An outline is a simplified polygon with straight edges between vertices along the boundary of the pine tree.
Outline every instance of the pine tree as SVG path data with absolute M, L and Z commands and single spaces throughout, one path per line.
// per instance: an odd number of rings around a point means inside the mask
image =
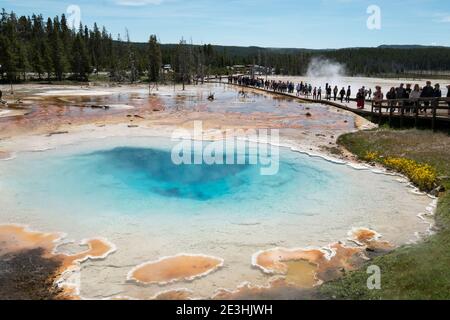
M 27 54 L 27 50 L 25 44 L 21 43 L 17 43 L 16 54 L 17 57 L 16 61 L 17 65 L 16 66 L 16 70 L 23 75 L 23 80 L 26 80 L 26 71 L 30 69 Z
M 162 63 L 162 58 L 161 49 L 157 39 L 156 35 L 151 35 L 149 40 L 148 51 L 148 68 L 149 82 L 153 82 L 158 83 L 160 79 L 160 71 Z
M 96 23 L 94 23 L 94 28 L 92 32 L 91 32 L 89 44 L 89 51 L 91 58 L 92 65 L 95 67 L 96 72 L 98 72 L 100 68 L 101 58 L 105 54 L 103 48 L 104 50 L 102 35 Z
M 50 81 L 53 69 L 53 63 L 50 49 L 49 45 L 49 41 L 45 38 L 44 40 L 40 42 L 40 46 L 39 50 L 42 57 L 43 66 L 43 70 L 47 75 L 47 80 Z
M 177 46 L 176 51 L 175 60 L 176 58 L 176 73 L 177 81 L 181 82 L 183 87 L 183 92 L 185 89 L 185 85 L 190 81 L 192 62 L 192 57 L 190 49 L 184 39 L 182 39 Z
M 71 51 L 72 48 L 71 48 L 73 40 L 73 32 L 69 27 L 67 23 L 68 23 L 65 15 L 63 14 L 62 13 L 60 24 L 60 29 L 59 36 L 61 40 L 64 51 L 64 56 L 68 59 L 69 59 Z
M 41 50 L 40 49 L 40 45 L 39 43 L 35 41 L 32 45 L 31 58 L 31 68 L 34 72 L 38 74 L 38 78 L 41 79 L 42 75 L 45 71 L 44 59 L 43 59 Z
M 61 30 L 59 20 L 57 16 L 53 23 L 53 31 L 50 37 L 50 42 L 52 58 L 54 71 L 56 77 L 58 81 L 63 81 L 64 75 L 68 69 L 68 62 L 66 57 L 64 48 L 63 43 L 61 39 Z
M 0 35 L 0 55 L 1 75 L 3 79 L 5 72 L 6 74 L 6 78 L 10 81 L 14 81 L 16 77 L 16 63 L 13 52 L 11 44 L 8 38 L 4 36 Z
M 110 47 L 111 53 L 109 65 L 110 79 L 113 81 L 123 81 L 126 77 L 125 71 L 128 59 L 126 59 L 127 55 L 127 51 L 119 33 L 117 41 L 113 41 L 111 37 L 110 42 Z
M 41 42 L 46 41 L 46 36 L 44 31 L 43 20 L 42 16 L 32 15 L 32 29 L 31 38 L 30 51 L 28 54 L 31 69 L 33 72 L 38 74 L 38 77 L 40 80 L 42 75 L 45 71 L 44 64 L 44 60 L 42 55 L 41 46 Z
M 72 61 L 72 70 L 74 74 L 74 79 L 81 81 L 88 81 L 88 76 L 90 72 L 90 65 L 89 56 L 81 34 L 77 34 L 77 35 L 73 44 Z
M 128 59 L 127 64 L 130 71 L 130 82 L 133 83 L 137 80 L 137 63 L 136 54 L 135 50 L 131 44 L 131 42 L 129 32 L 127 28 L 126 30 L 126 41 L 127 55 Z

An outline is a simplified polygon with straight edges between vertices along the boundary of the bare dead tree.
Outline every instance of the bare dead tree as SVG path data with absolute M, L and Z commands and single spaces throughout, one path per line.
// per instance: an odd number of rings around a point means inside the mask
M 131 44 L 130 37 L 128 29 L 126 29 L 126 36 L 128 56 L 128 62 L 130 70 L 130 82 L 133 83 L 137 80 L 137 78 L 136 57 L 133 46 Z

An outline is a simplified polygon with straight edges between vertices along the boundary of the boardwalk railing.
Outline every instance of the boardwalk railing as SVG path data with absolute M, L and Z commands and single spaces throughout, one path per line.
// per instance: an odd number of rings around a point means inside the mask
M 450 98 L 420 98 L 418 99 L 403 99 L 381 100 L 373 100 L 371 112 L 372 116 L 378 116 L 378 122 L 381 123 L 382 118 L 387 115 L 390 126 L 391 125 L 393 117 L 400 118 L 400 126 L 403 126 L 404 118 L 414 118 L 416 127 L 417 127 L 419 119 L 425 118 L 427 119 L 431 118 L 431 126 L 434 131 L 436 128 L 436 120 L 450 120 Z
M 261 86 L 236 83 L 235 81 L 222 82 L 222 78 L 207 78 L 207 82 L 226 84 L 236 86 L 243 88 L 252 88 L 257 90 L 298 99 L 305 102 L 319 103 L 336 107 L 366 117 L 371 117 L 373 122 L 377 120 L 380 125 L 382 120 L 387 118 L 391 127 L 393 118 L 400 119 L 400 126 L 403 127 L 405 119 L 414 120 L 415 126 L 418 127 L 419 121 L 431 121 L 431 126 L 434 131 L 437 127 L 437 122 L 445 122 L 450 131 L 450 98 L 430 98 L 408 99 L 382 100 L 366 100 L 366 104 L 372 104 L 371 110 L 365 109 L 360 109 L 356 108 L 356 103 L 352 108 L 352 104 L 343 104 L 333 100 L 316 100 L 308 98 L 303 95 L 297 96 L 293 93 L 282 92 Z M 357 101 L 353 97 L 352 102 Z

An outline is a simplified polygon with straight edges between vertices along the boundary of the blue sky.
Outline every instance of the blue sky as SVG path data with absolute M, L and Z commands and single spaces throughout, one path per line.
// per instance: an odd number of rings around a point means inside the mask
M 64 14 L 70 5 L 77 5 L 81 10 L 81 18 L 84 24 L 91 26 L 95 22 L 105 27 L 116 37 L 119 33 L 123 35 L 127 27 L 132 41 L 147 41 L 149 34 L 157 34 L 162 43 L 176 43 L 183 37 L 196 43 L 205 43 L 249 46 L 311 48 L 335 48 L 361 46 L 367 47 L 385 44 L 413 44 L 450 46 L 450 1 L 446 0 L 225 0 L 73 0 L 0 0 L 0 6 L 8 11 L 12 10 L 21 15 L 30 15 L 34 13 L 41 13 L 45 16 L 52 16 Z M 369 30 L 366 23 L 369 17 L 367 10 L 370 5 L 377 5 L 381 11 L 381 29 Z

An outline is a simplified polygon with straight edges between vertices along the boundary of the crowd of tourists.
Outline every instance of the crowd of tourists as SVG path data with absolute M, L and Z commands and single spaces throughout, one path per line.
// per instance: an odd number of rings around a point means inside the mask
M 402 84 L 398 87 L 391 87 L 384 97 L 381 86 L 377 86 L 374 95 L 375 106 L 380 105 L 380 102 L 385 98 L 389 101 L 388 104 L 394 112 L 396 108 L 400 112 L 402 107 L 407 114 L 415 110 L 425 114 L 435 98 L 442 98 L 443 96 L 440 84 L 432 85 L 431 81 L 427 81 L 425 86 L 421 87 L 419 84 L 415 84 L 414 87 L 410 84 Z M 447 85 L 447 98 L 450 98 L 450 85 Z M 450 102 L 448 102 L 448 106 L 450 107 Z
M 339 88 L 338 86 L 333 86 L 327 83 L 324 88 L 315 86 L 309 83 L 303 81 L 296 84 L 290 81 L 281 81 L 269 80 L 261 78 L 255 78 L 247 76 L 228 76 L 228 83 L 254 87 L 281 93 L 295 94 L 299 97 L 302 96 L 316 100 L 339 101 L 340 103 L 349 102 L 356 100 L 358 109 L 364 109 L 367 101 L 374 102 L 375 107 L 380 105 L 382 100 L 388 100 L 393 112 L 401 107 L 405 106 L 405 112 L 411 112 L 414 110 L 413 106 L 420 106 L 419 111 L 426 113 L 431 104 L 433 98 L 439 98 L 443 97 L 441 88 L 439 84 L 433 85 L 429 80 L 423 88 L 419 84 L 415 84 L 414 87 L 410 84 L 402 84 L 398 87 L 392 87 L 385 95 L 379 85 L 372 92 L 372 88 L 361 87 L 356 91 L 355 99 L 352 98 L 352 86 Z M 450 86 L 449 84 L 446 98 L 450 98 Z M 450 102 L 448 104 L 450 108 Z

